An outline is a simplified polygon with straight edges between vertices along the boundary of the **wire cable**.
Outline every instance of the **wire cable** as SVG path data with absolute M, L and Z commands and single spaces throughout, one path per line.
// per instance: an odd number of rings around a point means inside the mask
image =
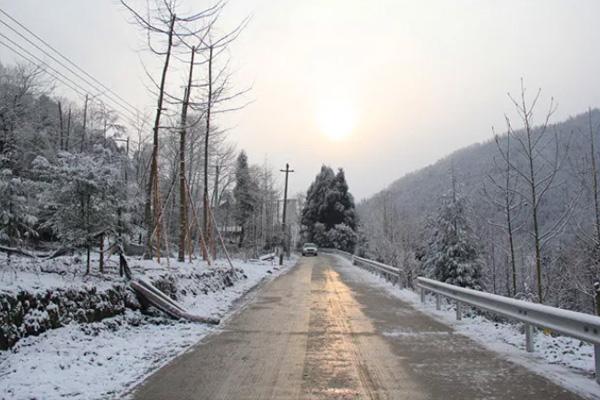
M 60 57 L 65 60 L 75 68 L 80 71 L 99 85 L 105 90 L 100 89 L 94 84 L 69 67 L 28 38 L 22 33 L 4 21 L 0 20 L 0 23 L 4 25 L 45 55 L 49 57 L 75 76 L 79 79 L 84 82 L 119 107 L 126 111 L 135 118 L 140 114 L 139 110 L 116 93 L 84 70 L 45 41 L 3 10 L 0 8 L 0 12 L 6 16 L 32 36 L 49 48 Z M 106 93 L 109 92 L 117 98 L 116 99 Z

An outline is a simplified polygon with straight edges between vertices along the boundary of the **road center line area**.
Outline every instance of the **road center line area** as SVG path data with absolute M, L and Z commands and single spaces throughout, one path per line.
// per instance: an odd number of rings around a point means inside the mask
M 455 333 L 448 327 L 356 277 L 356 268 L 335 257 L 324 255 L 318 257 L 302 258 L 291 271 L 266 285 L 245 308 L 229 320 L 221 330 L 149 377 L 133 394 L 135 399 L 441 399 L 576 399 L 580 398 L 546 379 L 485 349 L 467 337 Z

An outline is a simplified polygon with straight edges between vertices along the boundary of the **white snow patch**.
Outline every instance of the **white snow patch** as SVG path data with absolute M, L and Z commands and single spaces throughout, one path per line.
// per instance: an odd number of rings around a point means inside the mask
M 433 296 L 429 296 L 425 304 L 420 303 L 420 296 L 414 291 L 407 289 L 401 289 L 380 277 L 356 266 L 342 256 L 334 255 L 347 266 L 346 271 L 351 279 L 384 289 L 387 293 L 408 303 L 416 309 L 432 316 L 437 320 L 452 327 L 456 332 L 467 336 L 487 348 L 501 355 L 506 359 L 527 368 L 533 372 L 543 376 L 582 396 L 600 400 L 600 386 L 594 379 L 594 346 L 576 339 L 562 336 L 555 337 L 539 331 L 535 333 L 535 353 L 525 352 L 525 336 L 520 323 L 511 324 L 495 322 L 467 310 L 463 310 L 462 321 L 456 321 L 455 306 L 443 301 L 440 311 L 436 310 Z M 392 337 L 406 335 L 406 332 L 392 331 L 383 334 Z
M 153 372 L 189 348 L 211 332 L 218 332 L 221 327 L 171 320 L 161 317 L 150 317 L 129 310 L 123 315 L 90 324 L 74 324 L 45 332 L 39 336 L 23 338 L 12 350 L 0 351 L 0 399 L 41 399 L 50 400 L 66 398 L 91 399 L 123 398 L 132 388 Z M 291 258 L 281 269 L 268 263 L 233 261 L 236 267 L 242 269 L 247 277 L 224 290 L 195 296 L 190 293 L 177 300 L 192 313 L 223 318 L 231 314 L 236 308 L 238 299 L 265 279 L 271 279 L 286 271 L 296 263 L 296 258 Z M 48 283 L 42 279 L 39 283 L 40 288 L 63 286 L 64 282 L 59 279 Z M 10 286 L 13 290 L 24 285 L 31 289 L 31 281 L 21 280 L 19 285 Z M 37 316 L 31 316 L 31 320 L 34 324 Z

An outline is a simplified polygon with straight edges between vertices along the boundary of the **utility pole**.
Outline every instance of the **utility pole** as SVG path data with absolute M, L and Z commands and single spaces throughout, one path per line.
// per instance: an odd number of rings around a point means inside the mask
M 288 251 L 287 246 L 287 234 L 286 221 L 287 201 L 288 181 L 288 177 L 289 173 L 293 173 L 295 171 L 289 169 L 289 165 L 287 162 L 285 170 L 279 170 L 285 173 L 284 198 L 282 220 L 282 251 L 280 255 L 279 261 L 279 265 L 283 264 L 284 251 Z
M 86 133 L 87 118 L 88 102 L 88 94 L 86 94 L 85 97 L 84 109 L 83 120 L 83 128 L 81 142 L 80 148 L 80 152 L 83 152 L 85 147 Z
M 130 141 L 129 136 L 127 136 L 126 143 L 126 160 L 125 177 L 125 181 L 127 185 L 128 183 L 128 175 L 129 157 L 129 149 Z
M 59 124 L 60 129 L 59 134 L 59 150 L 63 150 L 64 131 L 63 116 L 63 115 L 61 103 L 59 100 L 58 104 Z
M 128 135 L 126 139 L 113 138 L 114 141 L 119 142 L 125 142 L 126 144 L 126 153 L 124 169 L 124 176 L 126 186 L 128 183 L 128 174 L 129 158 L 129 154 L 130 140 Z

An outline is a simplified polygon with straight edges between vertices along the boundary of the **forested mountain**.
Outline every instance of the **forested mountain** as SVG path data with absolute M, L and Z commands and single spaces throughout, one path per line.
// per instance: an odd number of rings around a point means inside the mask
M 548 304 L 595 312 L 594 283 L 600 278 L 598 264 L 600 237 L 594 193 L 598 194 L 596 169 L 597 148 L 600 137 L 600 110 L 592 110 L 559 123 L 551 123 L 552 112 L 548 115 L 550 122 L 546 124 L 543 112 L 527 114 L 527 123 L 533 126 L 527 135 L 522 112 L 510 122 L 511 129 L 483 143 L 475 144 L 457 151 L 431 165 L 402 177 L 380 192 L 359 204 L 358 209 L 364 241 L 361 251 L 374 258 L 406 268 L 409 277 L 427 273 L 423 266 L 436 229 L 432 226 L 438 217 L 444 200 L 451 191 L 454 177 L 457 191 L 466 200 L 465 211 L 467 221 L 475 234 L 474 243 L 483 262 L 482 283 L 487 291 L 518 297 L 531 298 Z M 541 296 L 537 289 L 537 260 L 539 256 Z M 532 199 L 532 177 L 535 191 L 535 203 Z M 507 224 L 510 215 L 510 230 Z M 539 120 L 532 120 L 535 114 Z

